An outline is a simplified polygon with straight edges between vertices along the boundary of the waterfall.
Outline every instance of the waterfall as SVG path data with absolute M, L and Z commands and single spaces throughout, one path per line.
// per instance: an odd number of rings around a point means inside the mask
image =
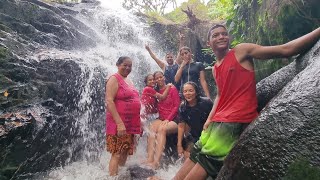
M 89 48 L 79 49 L 79 48 L 68 50 L 51 47 L 42 46 L 25 58 L 27 62 L 58 61 L 71 64 L 67 68 L 72 68 L 79 69 L 78 73 L 70 72 L 72 78 L 62 79 L 58 79 L 58 84 L 65 84 L 67 91 L 63 93 L 65 98 L 75 98 L 66 101 L 70 104 L 59 104 L 60 108 L 66 115 L 59 116 L 60 120 L 55 119 L 51 122 L 48 122 L 48 128 L 57 127 L 49 132 L 53 134 L 42 140 L 53 139 L 64 142 L 57 142 L 61 145 L 51 144 L 54 148 L 58 148 L 57 152 L 53 156 L 59 157 L 59 167 L 54 166 L 46 171 L 38 171 L 35 173 L 29 173 L 17 175 L 17 177 L 22 179 L 26 178 L 56 180 L 81 179 L 85 180 L 90 179 L 111 179 L 108 174 L 108 162 L 110 158 L 110 154 L 105 151 L 105 118 L 104 95 L 106 78 L 117 71 L 115 64 L 119 56 L 130 56 L 133 60 L 133 67 L 130 76 L 137 88 L 141 91 L 144 86 L 144 75 L 160 70 L 144 48 L 144 43 L 150 43 L 156 49 L 156 43 L 148 32 L 148 25 L 127 11 L 121 8 L 115 9 L 108 7 L 96 6 L 92 6 L 84 4 L 77 4 L 72 7 L 67 7 L 59 5 L 54 5 L 66 12 L 81 12 L 74 16 L 74 18 L 89 27 L 90 31 L 83 29 L 78 30 L 95 41 L 96 45 Z M 139 164 L 145 157 L 146 137 L 142 137 L 139 144 L 136 154 L 129 158 L 127 164 Z M 158 176 L 171 179 L 181 164 L 170 166 L 169 170 L 158 170 Z M 37 166 L 41 166 L 41 161 L 37 162 L 40 158 L 35 156 L 31 158 L 34 162 L 30 168 Z M 119 174 L 126 180 L 129 176 L 126 168 L 122 168 Z M 164 52 L 156 51 L 159 56 L 164 57 Z M 40 134 L 36 135 L 41 141 L 42 138 Z M 64 124 L 56 125 L 62 121 L 66 121 Z M 40 109 L 37 113 L 41 113 Z

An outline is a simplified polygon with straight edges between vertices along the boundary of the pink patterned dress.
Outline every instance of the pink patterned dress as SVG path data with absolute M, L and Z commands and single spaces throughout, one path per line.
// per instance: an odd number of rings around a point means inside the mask
M 138 91 L 136 90 L 134 86 L 127 84 L 122 77 L 122 76 L 117 73 L 113 75 L 111 75 L 117 78 L 118 84 L 118 90 L 116 96 L 114 100 L 116 108 L 121 118 L 125 125 L 127 134 L 141 134 L 140 113 L 140 107 L 141 107 L 139 95 Z M 117 126 L 110 112 L 108 111 L 107 110 L 106 121 L 106 134 L 109 135 L 116 135 L 117 133 Z

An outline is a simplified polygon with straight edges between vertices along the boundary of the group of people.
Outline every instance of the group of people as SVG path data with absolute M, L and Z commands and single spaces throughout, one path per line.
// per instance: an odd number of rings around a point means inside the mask
M 165 147 L 167 135 L 177 133 L 177 152 L 186 158 L 182 166 L 173 179 L 177 180 L 184 179 L 205 179 L 209 176 L 215 178 L 223 164 L 224 160 L 243 131 L 258 115 L 257 109 L 256 86 L 254 74 L 253 58 L 258 59 L 266 59 L 292 56 L 302 52 L 311 47 L 320 38 L 320 27 L 308 34 L 282 45 L 272 46 L 264 46 L 248 43 L 242 43 L 229 50 L 230 41 L 227 29 L 224 25 L 216 24 L 208 30 L 207 42 L 216 57 L 216 62 L 212 70 L 218 92 L 212 103 L 204 73 L 204 68 L 202 64 L 193 60 L 190 48 L 180 45 L 185 36 L 180 35 L 180 41 L 179 52 L 175 61 L 172 53 L 166 54 L 167 65 L 155 56 L 147 44 L 146 49 L 162 70 L 146 76 L 145 81 L 146 86 L 143 90 L 141 97 L 128 76 L 132 68 L 132 59 L 128 57 L 120 57 L 117 62 L 118 71 L 107 80 L 105 101 L 107 110 L 106 131 L 107 151 L 111 153 L 111 158 L 109 164 L 109 173 L 111 177 L 117 175 L 119 166 L 124 166 L 128 155 L 133 155 L 135 144 L 135 135 L 140 135 L 142 131 L 141 118 L 145 124 L 148 137 L 147 155 L 145 164 L 154 169 L 158 168 Z M 183 147 L 183 138 L 188 144 Z M 144 107 L 141 112 L 141 103 Z

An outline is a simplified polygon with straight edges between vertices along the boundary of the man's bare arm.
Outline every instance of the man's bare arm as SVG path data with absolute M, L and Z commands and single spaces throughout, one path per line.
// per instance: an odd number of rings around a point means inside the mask
M 262 46 L 254 44 L 249 43 L 245 43 L 237 45 L 235 48 L 236 53 L 237 53 L 240 58 L 239 60 L 250 58 L 261 59 L 279 58 L 284 57 L 289 57 L 303 52 L 312 47 L 312 45 L 318 41 L 320 37 L 320 28 L 317 28 L 317 29 L 303 36 L 289 42 L 285 44 L 273 46 Z
M 150 45 L 145 45 L 145 47 L 148 52 L 152 58 L 153 58 L 160 68 L 164 71 L 165 65 L 165 63 L 156 56 L 152 51 L 149 46 Z

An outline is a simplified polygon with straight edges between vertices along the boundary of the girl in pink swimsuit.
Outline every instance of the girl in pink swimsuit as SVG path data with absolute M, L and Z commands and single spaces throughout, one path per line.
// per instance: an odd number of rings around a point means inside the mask
M 127 78 L 132 68 L 132 60 L 128 57 L 120 57 L 116 64 L 118 68 L 118 72 L 111 76 L 108 80 L 106 86 L 106 97 L 105 97 L 107 113 L 106 122 L 106 127 L 107 151 L 112 154 L 109 164 L 109 173 L 111 177 L 117 175 L 119 166 L 123 166 L 125 163 L 128 155 L 132 155 L 134 147 L 134 134 L 141 134 L 140 115 L 140 100 L 138 91 L 135 88 L 131 80 Z

